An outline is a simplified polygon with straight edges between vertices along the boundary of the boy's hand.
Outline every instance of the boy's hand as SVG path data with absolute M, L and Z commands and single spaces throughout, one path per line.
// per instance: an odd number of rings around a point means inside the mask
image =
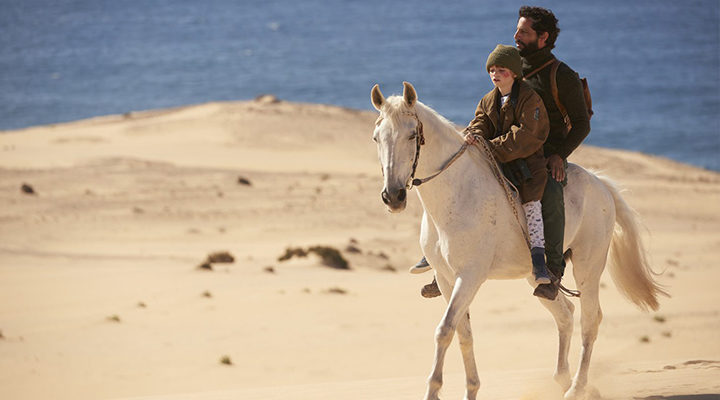
M 478 142 L 478 136 L 470 133 L 467 133 L 465 136 L 465 143 L 469 145 L 473 145 Z

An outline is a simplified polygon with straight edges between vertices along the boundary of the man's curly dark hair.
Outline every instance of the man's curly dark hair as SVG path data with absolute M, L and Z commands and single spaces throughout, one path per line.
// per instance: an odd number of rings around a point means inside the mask
M 552 49 L 555 47 L 555 42 L 560 31 L 558 25 L 558 21 L 552 11 L 541 7 L 522 6 L 519 10 L 518 14 L 518 18 L 524 17 L 532 21 L 532 29 L 536 31 L 539 35 L 544 32 L 548 32 L 548 38 L 545 45 Z

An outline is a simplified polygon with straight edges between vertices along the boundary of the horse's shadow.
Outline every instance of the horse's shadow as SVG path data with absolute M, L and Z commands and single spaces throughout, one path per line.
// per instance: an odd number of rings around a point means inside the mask
M 642 398 L 636 397 L 635 400 L 720 400 L 720 394 L 697 394 L 695 395 L 682 395 L 660 396 L 651 396 Z

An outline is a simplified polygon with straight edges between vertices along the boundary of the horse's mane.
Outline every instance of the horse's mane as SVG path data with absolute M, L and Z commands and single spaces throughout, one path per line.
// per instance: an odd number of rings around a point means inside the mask
M 462 139 L 462 133 L 457 130 L 454 124 L 431 108 L 420 101 L 415 101 L 414 110 L 418 114 L 418 118 L 422 121 L 425 126 L 429 125 L 433 131 L 440 132 L 446 134 L 453 133 Z M 387 98 L 382 110 L 386 118 L 393 120 L 393 125 L 397 124 L 400 117 L 404 113 L 411 113 L 413 112 L 404 100 L 402 96 L 395 95 Z

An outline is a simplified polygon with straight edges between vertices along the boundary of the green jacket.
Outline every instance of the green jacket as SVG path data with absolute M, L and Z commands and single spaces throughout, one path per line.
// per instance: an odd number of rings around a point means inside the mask
M 555 102 L 550 85 L 550 78 L 551 66 L 549 65 L 525 81 L 539 94 L 546 108 L 550 122 L 550 128 L 548 137 L 544 146 L 545 156 L 548 157 L 553 154 L 558 154 L 565 160 L 580 144 L 586 138 L 590 131 L 589 117 L 584 98 L 583 88 L 577 73 L 565 64 L 561 63 L 557 71 L 557 79 L 558 95 L 561 103 L 565 106 L 573 128 L 567 132 L 562 116 Z M 523 74 L 527 75 L 554 57 L 550 49 L 546 47 L 528 56 L 523 58 Z

